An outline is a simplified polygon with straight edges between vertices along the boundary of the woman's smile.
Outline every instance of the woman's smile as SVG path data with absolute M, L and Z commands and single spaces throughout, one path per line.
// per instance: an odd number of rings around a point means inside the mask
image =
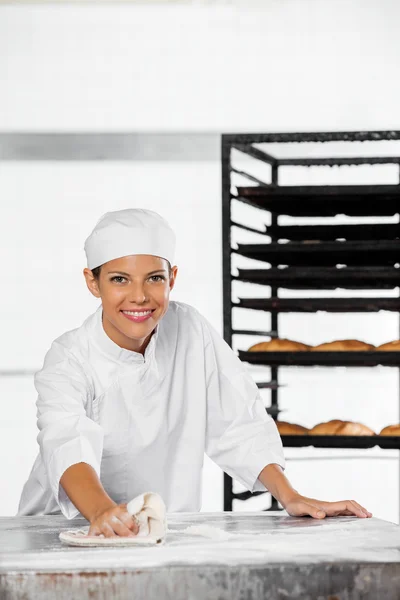
M 143 310 L 129 311 L 122 310 L 121 312 L 125 317 L 131 321 L 138 323 L 144 322 L 150 318 L 155 310 L 156 309 L 141 309 Z

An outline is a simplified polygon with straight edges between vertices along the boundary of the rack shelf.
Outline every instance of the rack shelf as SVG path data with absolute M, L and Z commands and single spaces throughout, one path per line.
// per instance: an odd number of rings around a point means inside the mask
M 330 367 L 344 366 L 347 367 L 374 367 L 379 365 L 390 367 L 400 367 L 400 352 L 393 351 L 349 351 L 345 352 L 315 351 L 283 352 L 285 351 L 273 352 L 257 352 L 239 351 L 239 358 L 243 361 L 254 364 L 279 367 L 277 366 Z
M 279 386 L 278 382 L 273 380 L 266 382 L 259 382 L 256 384 L 259 389 L 277 389 Z
M 224 338 L 231 347 L 233 334 L 249 331 L 236 326 L 249 309 L 270 314 L 271 337 L 279 337 L 279 314 L 284 313 L 314 313 L 321 311 L 332 313 L 370 313 L 382 311 L 400 312 L 400 185 L 386 184 L 370 185 L 279 185 L 281 167 L 291 166 L 293 174 L 300 167 L 302 180 L 308 167 L 334 166 L 339 174 L 345 164 L 348 172 L 358 165 L 400 165 L 400 156 L 379 156 L 380 140 L 400 141 L 400 131 L 374 131 L 370 132 L 339 132 L 236 134 L 222 136 L 222 195 Z M 257 387 L 270 389 L 271 405 L 266 409 L 275 419 L 279 417 L 280 369 L 284 367 L 392 367 L 400 369 L 400 352 L 379 351 L 337 352 L 251 352 L 239 350 L 239 359 L 268 370 L 271 381 Z M 281 436 L 285 447 L 313 446 L 317 448 L 365 448 L 400 449 L 400 437 L 374 436 Z M 352 142 L 367 142 L 379 152 L 370 156 L 327 156 L 320 149 L 334 141 L 346 143 L 352 149 Z M 280 289 L 329 291 L 340 289 L 354 291 L 353 297 L 281 298 Z M 233 289 L 240 282 L 265 286 L 265 297 L 247 297 L 233 301 Z M 275 155 L 281 144 L 305 145 L 309 142 L 315 143 L 306 157 L 280 157 Z M 232 510 L 233 499 L 245 501 L 255 494 L 248 492 L 234 494 L 231 477 L 224 475 L 224 510 Z M 240 257 L 260 261 L 260 268 L 246 268 L 246 262 Z M 360 290 L 374 291 L 372 298 L 361 298 Z M 392 290 L 398 297 L 382 297 L 382 290 Z M 235 313 L 235 330 L 232 325 L 233 309 L 242 308 Z M 272 153 L 265 149 L 265 144 L 274 144 Z M 252 184 L 244 186 L 239 183 L 243 177 Z M 273 497 L 271 509 L 278 510 L 278 504 Z M 242 223 L 242 215 L 248 215 L 249 223 Z M 236 246 L 234 238 L 240 234 L 241 240 Z M 400 330 L 393 333 L 393 339 L 400 337 Z M 284 216 L 293 217 L 293 221 L 285 220 Z M 231 269 L 238 264 L 236 275 Z M 242 243 L 243 237 L 251 242 Z
M 386 224 L 342 224 L 323 225 L 285 225 L 265 226 L 265 230 L 259 233 L 270 236 L 277 240 L 285 240 L 298 241 L 311 240 L 330 241 L 342 239 L 347 240 L 385 240 L 398 239 L 400 236 L 400 223 Z
M 280 243 L 260 244 L 238 244 L 238 248 L 233 250 L 237 254 L 250 258 L 276 265 L 305 266 L 334 266 L 338 264 L 353 266 L 363 266 L 367 262 L 372 266 L 393 266 L 400 261 L 400 244 L 398 240 L 369 240 L 367 241 L 351 241 L 343 242 L 337 241 L 321 243 L 317 241 Z
M 272 298 L 239 298 L 238 303 L 234 303 L 232 307 L 243 308 L 272 312 L 276 311 L 280 313 L 292 312 L 311 313 L 321 311 L 337 313 L 346 312 L 376 312 L 382 310 L 400 312 L 400 298 L 297 298 L 286 298 L 274 297 Z
M 231 196 L 238 200 L 279 215 L 316 217 L 317 216 L 335 216 L 341 214 L 349 216 L 392 216 L 398 214 L 400 209 L 400 187 L 396 185 L 306 186 L 281 186 L 272 185 L 262 186 L 237 187 L 237 196 Z
M 342 288 L 358 290 L 365 289 L 393 289 L 400 286 L 400 269 L 395 267 L 345 267 L 341 268 L 333 267 L 320 268 L 316 267 L 289 267 L 280 269 L 272 267 L 268 269 L 238 269 L 238 275 L 231 278 L 235 280 L 288 289 L 317 289 L 321 290 Z
M 244 335 L 259 336 L 263 336 L 274 337 L 278 334 L 277 333 L 276 331 L 269 331 L 249 330 L 241 330 L 237 329 L 239 330 L 234 330 L 232 331 L 232 335 Z
M 377 446 L 384 449 L 400 449 L 400 436 L 324 436 L 320 435 L 316 436 L 308 435 L 301 436 L 291 435 L 281 435 L 282 440 L 284 447 L 303 447 L 312 446 L 318 448 L 371 448 Z

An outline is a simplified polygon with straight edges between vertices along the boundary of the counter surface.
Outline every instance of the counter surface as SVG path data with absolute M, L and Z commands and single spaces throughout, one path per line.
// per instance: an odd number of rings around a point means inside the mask
M 0 598 L 46 598 L 70 598 L 72 591 L 80 598 L 173 598 L 177 600 L 189 598 L 298 598 L 377 599 L 400 598 L 400 526 L 374 518 L 337 517 L 320 520 L 290 517 L 281 512 L 263 513 L 177 513 L 168 515 L 168 535 L 164 545 L 155 547 L 95 548 L 67 547 L 60 542 L 58 536 L 61 530 L 84 526 L 88 523 L 82 518 L 69 521 L 60 516 L 0 517 Z M 233 535 L 229 539 L 217 540 L 181 533 L 188 525 L 213 525 Z

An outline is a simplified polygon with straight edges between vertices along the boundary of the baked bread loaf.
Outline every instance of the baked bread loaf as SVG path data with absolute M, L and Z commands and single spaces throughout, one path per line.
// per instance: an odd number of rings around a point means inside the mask
M 368 427 L 362 424 L 349 421 L 331 420 L 331 421 L 318 424 L 308 431 L 310 435 L 341 435 L 348 436 L 377 435 L 374 431 Z
M 390 425 L 383 428 L 379 434 L 379 435 L 384 436 L 400 436 L 400 424 L 393 424 L 395 425 Z
M 297 424 L 290 423 L 282 421 L 275 421 L 280 435 L 308 435 L 309 429 Z
M 376 350 L 381 351 L 400 351 L 400 340 L 394 340 L 394 341 L 383 344 L 377 347 L 376 346 Z
M 337 430 L 345 423 L 341 420 L 330 420 L 332 421 L 320 423 L 316 425 L 308 431 L 310 435 L 335 435 Z
M 375 346 L 358 340 L 348 339 L 350 340 L 339 340 L 321 344 L 311 348 L 311 351 L 364 351 L 371 350 L 375 349 Z
M 258 343 L 250 347 L 248 351 L 252 352 L 283 351 L 306 351 L 310 350 L 310 346 L 296 341 L 285 339 L 281 339 L 277 338 L 269 341 L 263 342 Z
M 363 424 L 355 422 L 346 422 L 337 430 L 336 435 L 351 436 L 374 436 L 377 434 L 371 429 Z

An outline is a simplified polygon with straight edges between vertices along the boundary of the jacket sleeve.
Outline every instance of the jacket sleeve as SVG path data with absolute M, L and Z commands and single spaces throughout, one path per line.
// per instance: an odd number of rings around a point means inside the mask
M 266 491 L 265 486 L 257 479 L 264 466 L 275 463 L 285 469 L 285 463 L 282 442 L 274 421 L 265 409 L 256 384 L 246 370 L 240 360 L 229 346 L 203 316 L 203 326 L 205 345 L 205 363 L 207 386 L 206 454 L 214 461 L 229 475 L 251 491 Z
M 93 467 L 99 477 L 103 443 L 103 432 L 100 426 L 86 415 L 85 406 L 91 395 L 90 384 L 80 363 L 69 350 L 54 341 L 46 355 L 42 369 L 35 374 L 34 383 L 38 394 L 37 403 L 37 423 L 39 430 L 37 439 L 51 489 L 63 515 L 69 519 L 79 516 L 79 512 L 70 500 L 60 484 L 60 479 L 67 468 L 76 463 L 84 462 Z

